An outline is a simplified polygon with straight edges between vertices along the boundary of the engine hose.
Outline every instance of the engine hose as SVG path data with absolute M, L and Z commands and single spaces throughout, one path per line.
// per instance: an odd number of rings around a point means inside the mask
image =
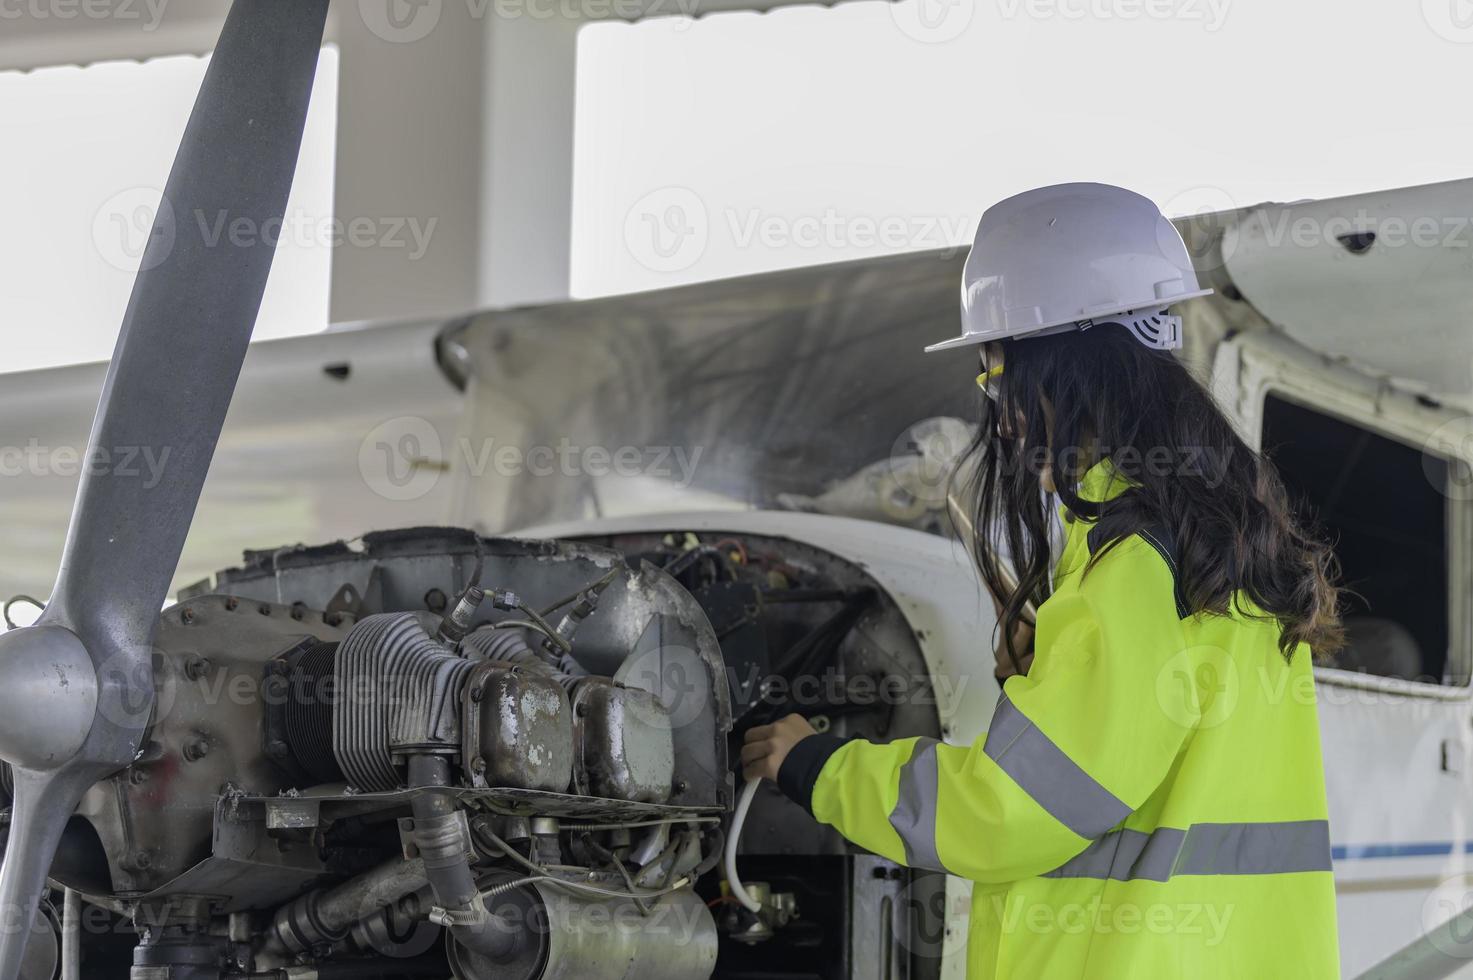
M 478 892 L 466 852 L 455 805 L 444 793 L 424 792 L 415 795 L 410 803 L 414 822 L 414 841 L 424 863 L 426 875 L 438 905 L 449 911 L 466 910 L 472 907 Z M 429 755 L 411 756 L 408 769 L 408 785 L 413 788 L 447 787 L 450 781 L 449 764 L 444 757 Z
M 495 960 L 513 957 L 523 939 L 522 933 L 488 912 L 480 896 L 462 830 L 464 825 L 454 803 L 445 793 L 432 791 L 416 794 L 411 801 L 411 811 L 414 821 L 414 841 L 424 866 L 425 874 L 438 907 L 431 913 L 431 920 L 452 929 L 459 942 Z M 442 756 L 418 755 L 410 758 L 408 768 L 408 784 L 411 788 L 426 789 L 450 786 L 450 763 Z
M 426 882 L 422 861 L 397 858 L 341 884 L 309 893 L 279 909 L 256 950 L 256 957 L 279 961 L 307 952 L 319 945 L 328 945 L 343 938 L 357 921 L 423 887 Z
M 742 883 L 736 869 L 736 855 L 740 838 L 749 809 L 760 783 L 760 779 L 755 777 L 747 780 L 740 797 L 732 820 L 731 829 L 725 844 L 724 865 L 727 882 L 731 893 L 743 907 L 754 914 L 759 912 L 761 905 L 749 895 Z

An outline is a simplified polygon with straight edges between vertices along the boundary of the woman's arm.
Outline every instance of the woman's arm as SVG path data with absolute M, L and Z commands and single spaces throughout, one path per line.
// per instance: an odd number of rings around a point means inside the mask
M 1192 724 L 1182 705 L 1194 706 L 1192 652 L 1185 649 L 1168 571 L 1152 551 L 1148 556 L 1128 541 L 1093 570 L 1083 591 L 1054 599 L 1040 611 L 1040 654 L 1029 675 L 1009 679 L 987 735 L 969 746 L 954 746 L 919 737 L 883 744 L 811 734 L 800 718 L 753 731 L 743 757 L 748 773 L 776 777 L 786 793 L 856 844 L 907 865 L 947 871 L 977 881 L 1005 881 L 1045 873 L 1072 858 L 1138 808 L 1164 779 Z

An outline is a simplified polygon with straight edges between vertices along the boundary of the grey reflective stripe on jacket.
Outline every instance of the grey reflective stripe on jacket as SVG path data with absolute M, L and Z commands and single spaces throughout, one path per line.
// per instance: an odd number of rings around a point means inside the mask
M 1133 811 L 1080 767 L 1013 705 L 1004 692 L 999 701 L 984 745 L 984 752 L 1048 813 L 1079 836 L 1089 839 L 1099 838 L 1126 818 Z
M 936 833 L 939 780 L 936 752 L 937 740 L 930 738 L 919 738 L 910 758 L 900 769 L 898 799 L 889 821 L 904 845 L 907 866 L 931 871 L 945 871 L 937 853 Z
M 1331 848 L 1328 821 L 1319 820 L 1281 822 L 1192 824 L 1187 830 L 1163 827 L 1149 833 L 1127 829 L 1111 832 L 1044 877 L 1108 879 L 1122 881 L 1142 879 L 1163 882 L 1177 875 L 1251 875 L 1331 871 Z
M 1131 809 L 1092 778 L 1027 719 L 1004 694 L 999 700 L 984 745 L 984 752 L 1048 813 L 1079 836 L 1092 839 L 1102 836 L 1131 813 Z M 900 768 L 897 804 L 889 820 L 904 845 L 907 866 L 932 870 L 945 870 L 939 858 L 936 840 L 937 800 L 939 781 L 935 739 L 919 738 L 909 760 Z
M 1176 875 L 1257 875 L 1331 870 L 1331 852 L 1327 820 L 1244 823 L 1199 823 L 1184 829 L 1163 827 L 1151 832 L 1128 829 L 1110 831 L 1131 813 L 1130 808 L 1087 774 L 1010 702 L 1004 693 L 999 702 L 983 749 L 1030 797 L 1062 824 L 1092 843 L 1079 854 L 1044 877 L 1166 881 Z M 908 867 L 945 872 L 937 847 L 939 775 L 936 739 L 919 738 L 908 761 L 900 768 L 897 803 L 888 820 L 902 842 Z

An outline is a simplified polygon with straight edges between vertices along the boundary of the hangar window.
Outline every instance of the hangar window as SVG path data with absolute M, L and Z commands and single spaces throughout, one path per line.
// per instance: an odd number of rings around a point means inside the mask
M 1346 647 L 1331 665 L 1341 669 L 1431 683 L 1462 682 L 1449 660 L 1449 506 L 1447 461 L 1361 427 L 1269 395 L 1265 401 L 1262 445 L 1279 470 L 1298 511 L 1319 525 L 1335 545 L 1347 591 L 1345 609 Z
M 5 226 L 0 232 L 0 266 L 8 273 L 0 300 L 0 321 L 7 331 L 0 345 L 0 373 L 106 359 L 111 353 L 177 146 L 208 63 L 208 58 L 186 55 L 44 68 L 26 72 L 0 71 L 0 133 L 4 133 L 5 151 L 0 157 L 0 187 L 5 187 Z M 297 170 L 254 335 L 256 339 L 312 333 L 327 327 L 333 236 L 333 198 L 338 50 L 329 44 L 320 58 Z

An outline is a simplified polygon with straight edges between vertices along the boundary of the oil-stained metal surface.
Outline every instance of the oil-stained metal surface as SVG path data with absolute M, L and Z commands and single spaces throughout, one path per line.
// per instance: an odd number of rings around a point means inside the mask
M 78 810 L 97 831 L 106 852 L 114 888 L 119 892 L 149 892 L 209 857 L 216 799 L 227 784 L 252 792 L 273 795 L 291 785 L 286 773 L 270 761 L 265 738 L 263 703 L 291 696 L 313 696 L 315 692 L 293 692 L 272 686 L 264 669 L 268 661 L 307 639 L 338 640 L 344 631 L 325 622 L 321 614 L 275 603 L 210 594 L 167 609 L 159 618 L 155 657 L 158 692 L 153 721 L 137 762 L 88 790 Z
M 577 781 L 574 788 L 586 795 L 641 802 L 661 803 L 669 799 L 672 789 L 675 754 L 671 714 L 651 692 L 619 685 L 602 678 L 585 678 L 576 685 L 573 702 L 576 715 Z
M 566 792 L 571 784 L 574 758 L 573 713 L 566 691 L 553 677 L 512 665 L 488 662 L 477 665 L 467 681 L 464 708 L 466 723 L 464 758 L 471 760 L 468 766 L 473 785 Z
M 219 913 L 267 907 L 291 897 L 329 871 L 307 834 L 274 832 L 268 826 L 267 809 L 262 799 L 248 800 L 232 792 L 214 800 L 214 836 L 205 856 L 182 873 L 150 891 L 128 896 L 142 902 L 159 902 L 174 896 L 211 896 L 211 906 Z

